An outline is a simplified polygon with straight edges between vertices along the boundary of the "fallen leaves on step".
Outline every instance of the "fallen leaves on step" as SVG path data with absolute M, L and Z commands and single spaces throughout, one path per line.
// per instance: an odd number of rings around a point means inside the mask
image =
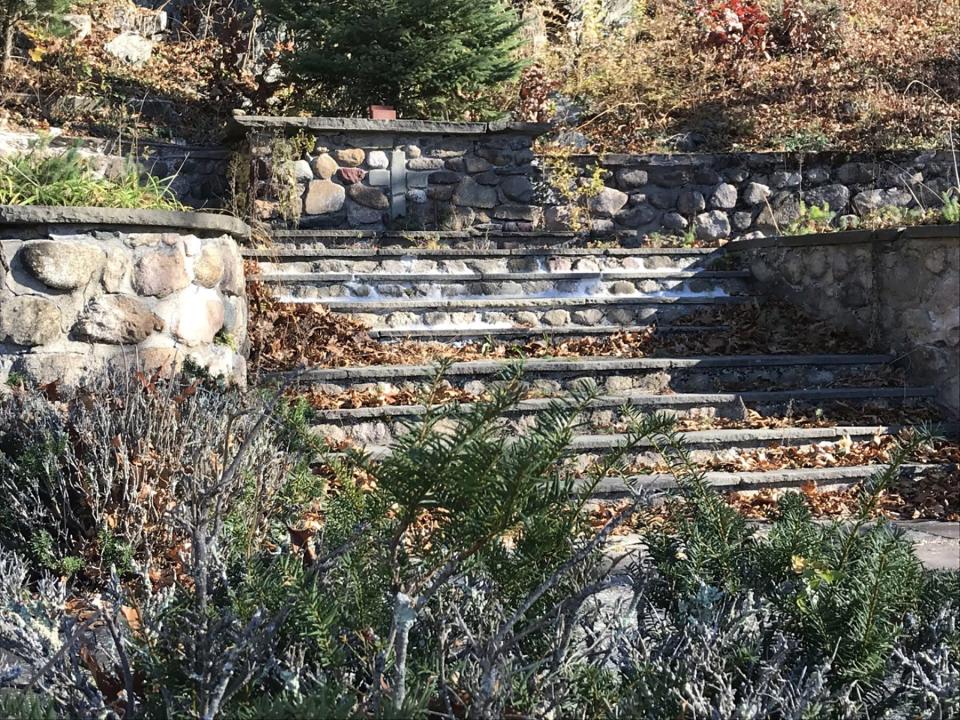
M 625 331 L 597 336 L 557 337 L 548 334 L 523 341 L 488 340 L 453 343 L 401 339 L 384 343 L 372 338 L 366 325 L 349 315 L 334 313 L 315 303 L 287 303 L 276 300 L 267 286 L 257 279 L 257 263 L 246 263 L 248 279 L 250 362 L 253 371 L 272 372 L 307 367 L 349 367 L 356 366 L 429 364 L 445 359 L 457 361 L 584 357 L 641 358 L 646 357 L 800 353 L 811 352 L 863 352 L 863 342 L 822 322 L 815 322 L 794 307 L 770 300 L 760 305 L 728 306 L 698 311 L 672 322 L 677 326 L 710 326 L 709 332 L 659 332 L 655 325 L 636 332 Z M 900 378 L 872 373 L 859 381 L 871 384 Z M 357 312 L 363 311 L 363 303 L 357 303 Z
M 897 441 L 894 436 L 879 434 L 867 441 L 855 441 L 847 436 L 821 442 L 795 446 L 776 444 L 761 448 L 730 448 L 714 452 L 708 457 L 698 460 L 698 467 L 711 472 L 769 472 L 773 471 L 882 465 L 889 462 Z M 956 443 L 937 440 L 920 447 L 908 461 L 922 464 L 960 464 L 960 446 Z M 652 465 L 643 463 L 631 466 L 627 471 L 632 473 L 669 472 L 669 466 L 661 462 Z

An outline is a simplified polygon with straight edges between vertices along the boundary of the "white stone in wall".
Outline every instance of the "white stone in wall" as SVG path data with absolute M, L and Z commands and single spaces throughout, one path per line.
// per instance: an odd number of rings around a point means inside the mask
M 293 161 L 291 170 L 294 177 L 297 182 L 306 182 L 312 180 L 314 176 L 313 171 L 309 163 L 304 159 Z
M 389 167 L 389 162 L 386 154 L 382 151 L 376 150 L 370 152 L 367 158 L 367 164 L 372 169 L 385 169 Z

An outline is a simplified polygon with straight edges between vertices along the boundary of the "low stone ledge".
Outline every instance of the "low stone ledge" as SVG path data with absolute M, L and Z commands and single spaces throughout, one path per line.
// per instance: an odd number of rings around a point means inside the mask
M 952 238 L 960 240 L 960 224 L 956 225 L 936 225 L 870 230 L 857 230 L 822 233 L 794 236 L 776 236 L 738 240 L 727 245 L 727 252 L 736 252 L 760 248 L 781 247 L 810 247 L 872 243 L 889 243 L 899 240 L 908 241 L 913 240 L 922 241 L 926 240 L 939 241 Z
M 541 135 L 550 129 L 549 124 L 500 121 L 486 123 L 424 120 L 419 119 L 377 120 L 361 118 L 317 117 L 282 117 L 238 115 L 231 119 L 236 128 L 264 130 L 303 129 L 325 132 L 367 132 L 434 135 L 473 135 L 506 132 L 534 136 Z
M 236 384 L 246 382 L 247 306 L 243 261 L 236 239 L 246 237 L 246 225 L 225 216 L 117 209 L 0 206 L 0 386 L 14 373 L 40 384 L 56 381 L 69 388 L 86 384 L 112 368 L 172 372 L 190 363 Z
M 212 232 L 225 233 L 237 240 L 246 241 L 252 232 L 247 224 L 233 216 L 210 213 L 114 208 L 7 205 L 0 205 L 0 225 L 73 225 L 105 227 L 113 226 Z

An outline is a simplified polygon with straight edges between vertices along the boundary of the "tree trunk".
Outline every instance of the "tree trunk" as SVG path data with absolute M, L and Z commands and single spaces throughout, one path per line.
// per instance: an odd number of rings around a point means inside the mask
M 12 15 L 12 10 L 11 3 L 8 2 L 5 11 L 2 28 L 3 40 L 3 50 L 2 65 L 0 65 L 0 80 L 6 80 L 10 67 L 13 46 L 14 32 L 15 21 Z

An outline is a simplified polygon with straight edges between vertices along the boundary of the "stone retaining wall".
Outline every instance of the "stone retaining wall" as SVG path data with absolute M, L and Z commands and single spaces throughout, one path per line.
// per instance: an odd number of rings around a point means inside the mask
M 292 167 L 303 212 L 299 225 L 305 228 L 351 228 L 379 230 L 386 228 L 461 230 L 468 228 L 531 231 L 542 223 L 542 207 L 534 198 L 534 186 L 540 177 L 532 147 L 534 138 L 545 129 L 542 125 L 519 124 L 453 123 L 422 121 L 382 121 L 327 118 L 275 118 L 242 116 L 235 119 L 259 170 L 255 179 L 260 219 L 277 219 L 279 204 L 268 199 L 264 179 L 273 172 L 271 146 L 273 138 L 300 134 L 309 147 Z
M 855 232 L 800 237 L 742 241 L 728 246 L 734 252 L 747 254 L 752 272 L 766 292 L 786 298 L 818 318 L 849 329 L 865 337 L 879 350 L 892 352 L 911 369 L 911 378 L 937 385 L 939 401 L 956 412 L 960 412 L 960 226 L 930 226 L 895 231 Z
M 589 203 L 592 209 L 590 227 L 596 233 L 626 232 L 682 234 L 692 230 L 699 240 L 715 241 L 761 233 L 765 236 L 785 234 L 788 226 L 800 217 L 801 201 L 808 206 L 829 206 L 841 227 L 855 227 L 860 217 L 883 208 L 936 208 L 942 204 L 941 194 L 950 188 L 960 186 L 955 158 L 948 152 L 925 151 L 865 154 L 823 153 L 772 153 L 582 156 L 575 158 L 582 176 L 588 176 L 598 164 L 605 172 L 605 189 Z M 564 229 L 563 210 L 547 210 L 546 229 Z
M 435 229 L 503 232 L 569 229 L 570 214 L 549 181 L 548 161 L 533 152 L 534 139 L 549 128 L 537 124 L 451 123 L 406 120 L 379 121 L 338 118 L 278 118 L 239 115 L 236 130 L 255 159 L 254 185 L 261 219 L 278 222 L 277 202 L 270 202 L 266 179 L 272 171 L 271 139 L 298 136 L 306 151 L 294 162 L 295 198 L 302 208 L 301 228 Z M 799 217 L 801 204 L 828 205 L 845 227 L 855 225 L 858 217 L 881 208 L 939 207 L 943 191 L 960 184 L 954 158 L 950 152 L 925 151 L 851 155 L 842 153 L 773 153 L 571 156 L 567 169 L 585 184 L 599 165 L 604 186 L 599 194 L 581 193 L 576 202 L 584 207 L 580 229 L 600 234 L 684 234 L 691 231 L 701 240 L 712 242 L 731 238 L 781 234 Z
M 153 211 L 0 206 L 0 385 L 16 374 L 42 384 L 53 381 L 75 387 L 110 367 L 170 370 L 191 362 L 233 382 L 244 383 L 247 310 L 243 265 L 236 241 L 248 234 L 244 224 L 223 216 Z

